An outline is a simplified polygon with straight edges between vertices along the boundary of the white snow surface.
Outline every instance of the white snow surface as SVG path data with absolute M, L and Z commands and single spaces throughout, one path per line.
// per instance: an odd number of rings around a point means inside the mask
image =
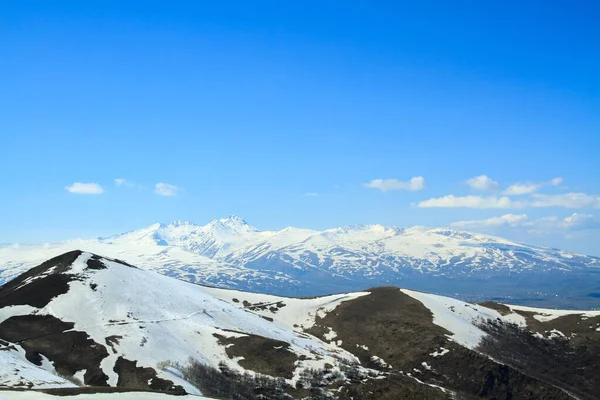
M 600 259 L 537 246 L 530 246 L 491 236 L 457 231 L 446 228 L 429 229 L 421 227 L 405 228 L 387 227 L 380 225 L 362 225 L 330 229 L 322 231 L 290 227 L 277 231 L 261 231 L 249 225 L 239 217 L 232 216 L 200 226 L 189 222 L 176 221 L 170 224 L 155 224 L 145 228 L 107 238 L 79 239 L 41 245 L 0 245 L 0 281 L 7 280 L 48 259 L 74 249 L 81 249 L 110 257 L 124 260 L 134 265 L 195 282 L 210 283 L 223 287 L 243 289 L 268 287 L 272 285 L 296 285 L 300 276 L 294 275 L 294 270 L 318 269 L 334 276 L 370 278 L 394 273 L 407 268 L 418 272 L 442 275 L 490 270 L 509 270 L 554 269 L 567 270 L 586 267 L 600 268 Z
M 86 263 L 93 254 L 83 252 L 72 264 L 70 273 L 78 274 L 80 279 L 69 282 L 69 292 L 56 297 L 41 309 L 29 306 L 8 306 L 0 309 L 0 323 L 12 316 L 29 314 L 52 315 L 66 322 L 74 322 L 74 330 L 87 332 L 94 341 L 103 345 L 107 336 L 121 336 L 118 343 L 106 347 L 110 355 L 101 362 L 101 368 L 109 377 L 109 384 L 116 385 L 118 377 L 112 369 L 119 356 L 138 361 L 138 366 L 155 368 L 161 377 L 186 385 L 177 379 L 177 372 L 170 369 L 158 370 L 157 364 L 168 360 L 185 364 L 190 357 L 216 367 L 220 361 L 227 363 L 231 368 L 241 370 L 236 360 L 229 359 L 224 348 L 213 334 L 229 337 L 240 337 L 253 334 L 289 343 L 292 352 L 307 359 L 296 362 L 296 369 L 290 383 L 294 385 L 305 368 L 323 368 L 326 363 L 339 367 L 341 358 L 353 363 L 359 362 L 355 356 L 340 348 L 342 341 L 335 341 L 336 333 L 330 329 L 325 342 L 301 331 L 313 326 L 318 317 L 323 317 L 342 303 L 371 294 L 367 292 L 347 293 L 307 299 L 292 298 L 201 286 L 162 275 L 156 272 L 136 268 L 103 258 L 106 269 L 88 269 Z M 451 340 L 470 349 L 476 348 L 485 334 L 477 325 L 488 320 L 498 320 L 526 327 L 526 319 L 515 312 L 505 315 L 485 307 L 441 296 L 404 289 L 397 289 L 420 302 L 432 312 L 434 323 L 446 329 Z M 69 382 L 55 376 L 52 364 L 46 359 L 40 368 L 25 360 L 23 350 L 17 347 L 18 351 L 0 351 L 0 386 L 31 385 L 35 387 L 74 386 Z M 551 310 L 507 305 L 512 310 L 534 311 L 537 317 L 548 320 L 570 314 L 579 314 L 583 317 L 598 316 L 600 312 Z M 450 350 L 441 347 L 430 355 L 436 357 L 444 356 Z M 273 318 L 271 322 L 262 317 Z
M 511 305 L 506 304 L 506 306 L 513 310 L 528 312 L 534 313 L 533 318 L 541 322 L 547 322 L 563 316 L 570 315 L 578 315 L 584 318 L 590 318 L 600 316 L 600 310 L 596 311 L 584 310 L 564 310 L 548 309 L 531 307 Z
M 462 301 L 442 296 L 404 289 L 399 290 L 419 301 L 433 313 L 433 322 L 451 332 L 450 339 L 470 349 L 475 349 L 486 333 L 477 326 L 489 320 L 515 324 L 522 327 L 527 327 L 526 318 L 514 311 L 527 311 L 535 313 L 534 318 L 542 322 L 546 322 L 564 315 L 579 315 L 583 317 L 594 317 L 600 315 L 600 311 L 554 310 L 510 305 L 505 304 L 512 312 L 503 316 L 497 311 L 483 306 Z M 430 354 L 435 357 L 444 355 L 448 350 L 442 348 L 441 352 L 437 352 Z
M 516 313 L 512 313 L 504 316 L 494 310 L 481 306 L 446 297 L 404 289 L 400 289 L 402 292 L 419 301 L 433 313 L 433 322 L 451 332 L 450 338 L 454 341 L 470 349 L 477 347 L 482 338 L 487 334 L 476 326 L 489 320 L 501 320 L 508 323 L 513 323 L 525 327 L 527 322 L 524 317 Z
M 43 388 L 75 387 L 77 386 L 61 377 L 56 376 L 53 372 L 37 366 L 31 363 L 26 359 L 24 350 L 13 344 L 6 346 L 0 345 L 0 388 L 5 387 L 21 387 L 26 388 L 30 387 Z M 0 399 L 3 399 L 3 392 L 0 390 Z M 47 368 L 52 369 L 51 363 Z M 16 350 L 10 349 L 14 346 Z
M 313 326 L 318 316 L 323 317 L 334 309 L 344 301 L 348 301 L 371 294 L 368 292 L 359 292 L 339 294 L 312 298 L 289 298 L 257 293 L 253 293 L 240 291 L 209 287 L 204 287 L 203 290 L 208 293 L 231 304 L 240 308 L 244 308 L 243 301 L 245 300 L 254 305 L 269 305 L 281 302 L 286 305 L 275 313 L 268 310 L 254 310 L 255 313 L 273 318 L 275 323 L 280 324 L 283 328 L 293 330 L 299 328 L 303 328 L 307 329 Z M 239 302 L 234 302 L 235 298 Z
M 112 369 L 119 356 L 138 361 L 138 366 L 155 368 L 159 362 L 168 360 L 186 364 L 190 357 L 215 367 L 223 360 L 233 369 L 242 369 L 239 365 L 228 357 L 224 348 L 212 334 L 230 337 L 254 334 L 290 343 L 291 351 L 311 359 L 319 355 L 319 364 L 339 364 L 339 358 L 354 362 L 358 361 L 354 356 L 338 347 L 335 343 L 329 344 L 307 334 L 293 331 L 293 325 L 310 326 L 318 314 L 334 308 L 342 301 L 368 294 L 358 293 L 305 300 L 283 298 L 208 288 L 171 278 L 152 271 L 146 271 L 104 259 L 101 261 L 109 268 L 103 269 L 86 269 L 86 262 L 93 254 L 83 252 L 72 265 L 71 272 L 78 274 L 81 279 L 70 282 L 68 292 L 56 297 L 43 308 L 37 310 L 28 306 L 6 307 L 0 310 L 0 322 L 12 316 L 32 313 L 52 315 L 64 321 L 74 323 L 74 330 L 87 332 L 94 341 L 104 345 L 106 336 L 122 336 L 114 347 L 106 346 L 110 355 L 101 362 L 101 368 L 109 377 L 109 384 L 116 385 L 118 377 Z M 220 293 L 221 297 L 236 296 L 252 302 L 268 301 L 275 302 L 283 301 L 286 305 L 273 316 L 277 318 L 272 324 L 257 313 L 245 310 L 242 304 L 233 304 L 214 296 Z M 299 365 L 291 382 L 295 383 L 305 365 Z M 161 378 L 170 379 L 172 374 L 168 371 L 158 371 Z M 94 291 L 89 285 L 93 283 L 97 285 Z

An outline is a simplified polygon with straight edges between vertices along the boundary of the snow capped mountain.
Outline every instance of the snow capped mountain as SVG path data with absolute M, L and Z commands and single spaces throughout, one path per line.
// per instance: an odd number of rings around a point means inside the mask
M 146 373 L 144 368 L 156 368 L 158 363 L 168 361 L 186 363 L 190 357 L 216 368 L 219 363 L 226 363 L 234 370 L 240 369 L 239 360 L 227 356 L 226 338 L 257 336 L 275 343 L 283 343 L 290 353 L 305 360 L 293 368 L 289 381 L 294 385 L 304 369 L 357 361 L 355 355 L 296 330 L 293 326 L 311 327 L 319 311 L 331 310 L 341 302 L 369 294 L 357 293 L 306 300 L 268 297 L 276 304 L 285 299 L 286 304 L 274 307 L 286 307 L 286 317 L 277 322 L 246 309 L 249 300 L 254 304 L 265 300 L 259 295 L 243 294 L 244 304 L 228 303 L 214 296 L 219 291 L 171 278 L 118 261 L 79 251 L 72 251 L 52 259 L 28 271 L 0 289 L 0 346 L 11 347 L 12 351 L 0 354 L 4 360 L 18 369 L 0 368 L 0 379 L 9 382 L 18 382 L 24 379 L 36 386 L 49 385 L 59 387 L 72 386 L 68 381 L 48 375 L 58 373 L 79 378 L 85 385 L 102 386 L 122 386 L 123 372 L 121 367 L 135 361 L 137 373 Z M 182 382 L 167 369 L 157 371 L 145 379 L 150 387 L 170 391 L 173 382 L 184 385 L 186 391 L 194 393 L 194 389 Z M 29 369 L 19 375 L 24 362 Z M 24 358 L 38 366 L 27 363 Z
M 371 225 L 350 226 L 319 231 L 289 227 L 279 231 L 260 231 L 237 216 L 230 216 L 201 226 L 180 220 L 170 224 L 155 224 L 142 229 L 111 237 L 86 240 L 81 239 L 39 246 L 0 246 L 0 278 L 5 280 L 48 258 L 75 248 L 80 248 L 121 259 L 139 266 L 190 281 L 230 288 L 266 292 L 283 295 L 321 295 L 334 292 L 360 290 L 379 285 L 396 285 L 443 293 L 457 293 L 485 298 L 514 296 L 556 299 L 566 287 L 557 279 L 567 279 L 569 291 L 578 286 L 576 297 L 600 292 L 600 259 L 543 247 L 526 245 L 495 237 L 443 228 L 430 229 L 421 227 L 400 228 Z
M 456 398 L 505 398 L 504 393 L 512 393 L 515 398 L 593 398 L 600 388 L 597 371 L 600 366 L 600 311 L 567 311 L 520 307 L 498 303 L 474 304 L 436 295 L 391 287 L 313 298 L 291 298 L 201 286 L 142 269 L 121 261 L 81 251 L 72 251 L 41 263 L 0 288 L 0 386 L 7 388 L 60 388 L 74 395 L 82 384 L 96 389 L 106 387 L 164 392 L 201 394 L 184 372 L 191 359 L 207 367 L 278 380 L 291 397 L 243 397 L 274 399 L 304 398 L 309 394 L 328 392 L 339 400 L 357 399 L 384 400 L 403 398 L 447 399 Z M 203 391 L 206 396 L 229 397 Z M 208 390 L 216 383 L 209 380 Z

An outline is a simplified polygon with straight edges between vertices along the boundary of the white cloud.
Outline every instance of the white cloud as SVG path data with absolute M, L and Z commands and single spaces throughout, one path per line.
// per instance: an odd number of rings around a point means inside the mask
M 509 226 L 513 227 L 518 226 L 529 219 L 526 214 L 506 214 L 499 217 L 496 217 L 480 220 L 460 221 L 450 224 L 451 227 L 462 229 L 474 229 L 495 228 L 505 226 Z
M 321 196 L 317 193 L 313 192 L 312 192 L 305 193 L 305 196 L 310 197 L 317 197 Z
M 582 208 L 600 208 L 600 196 L 581 193 L 547 194 L 543 194 L 533 193 L 528 200 L 517 201 L 505 196 L 500 197 L 494 196 L 483 197 L 470 195 L 468 196 L 460 196 L 448 195 L 443 197 L 430 199 L 419 202 L 417 206 L 423 208 L 477 208 L 481 209 L 494 208 L 499 208 L 514 209 L 528 207 L 540 208 L 545 207 Z
M 76 182 L 71 185 L 64 188 L 71 193 L 78 194 L 95 195 L 103 193 L 103 188 L 97 183 L 86 183 Z
M 421 208 L 475 208 L 479 209 L 494 208 L 521 208 L 525 206 L 525 202 L 514 201 L 507 197 L 503 197 L 491 196 L 487 197 L 468 195 L 470 196 L 460 196 L 448 195 L 440 198 L 434 198 L 419 202 L 417 206 Z
M 520 195 L 531 194 L 537 191 L 542 188 L 545 184 L 539 183 L 523 182 L 525 183 L 516 183 L 510 186 L 502 192 L 503 195 L 513 195 L 511 196 Z
M 120 187 L 134 188 L 140 186 L 136 184 L 136 183 L 123 178 L 116 178 L 114 181 L 115 186 Z
M 418 191 L 423 190 L 425 186 L 423 177 L 420 176 L 411 178 L 409 182 L 406 182 L 395 179 L 374 179 L 367 183 L 363 184 L 364 187 L 369 188 L 381 190 L 383 192 L 395 190 L 401 190 Z
M 600 230 L 600 218 L 589 214 L 581 214 L 576 213 L 563 219 L 556 216 L 549 216 L 531 220 L 526 214 L 507 214 L 499 217 L 495 217 L 481 220 L 460 221 L 449 224 L 454 228 L 486 233 L 515 232 L 520 230 L 531 235 L 560 235 L 571 238 L 582 234 Z
M 554 207 L 577 208 L 600 208 L 600 196 L 594 195 L 590 195 L 583 193 L 565 193 L 561 194 L 533 194 L 532 197 L 531 206 L 536 207 Z
M 571 231 L 590 230 L 596 229 L 600 229 L 600 219 L 593 215 L 587 214 L 581 214 L 575 213 L 571 216 L 567 217 L 562 220 L 561 225 L 562 227 Z
M 155 193 L 162 196 L 175 196 L 181 189 L 177 186 L 170 184 L 160 182 L 162 183 L 157 183 L 155 186 Z
M 500 184 L 492 179 L 485 175 L 481 175 L 467 180 L 465 183 L 473 189 L 478 191 L 485 192 L 492 192 L 497 190 L 500 188 Z
M 555 186 L 554 187 L 561 185 L 564 181 L 565 180 L 561 177 L 559 177 L 552 179 L 550 182 L 551 186 Z
M 532 194 L 536 192 L 542 188 L 546 186 L 551 186 L 555 187 L 561 185 L 565 179 L 558 177 L 553 179 L 548 182 L 521 182 L 512 184 L 508 188 L 503 191 L 502 195 L 511 195 L 515 196 L 520 195 Z

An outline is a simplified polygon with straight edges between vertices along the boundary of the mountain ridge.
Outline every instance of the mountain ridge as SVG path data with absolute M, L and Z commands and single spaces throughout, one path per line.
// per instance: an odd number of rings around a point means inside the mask
M 239 216 L 212 220 L 207 225 L 197 225 L 188 221 L 154 224 L 144 228 L 104 238 L 74 240 L 39 246 L 0 246 L 0 265 L 0 282 L 5 281 L 37 263 L 52 256 L 78 247 L 124 260 L 136 265 L 182 279 L 223 287 L 285 295 L 318 295 L 347 291 L 355 291 L 382 285 L 396 285 L 444 294 L 463 295 L 466 300 L 502 298 L 508 300 L 537 299 L 530 303 L 553 301 L 553 306 L 570 307 L 598 306 L 598 299 L 588 294 L 600 293 L 600 258 L 567 252 L 547 247 L 528 245 L 492 236 L 459 231 L 451 228 L 396 228 L 376 224 L 341 227 L 321 231 L 291 227 L 276 231 L 261 231 L 250 225 Z
M 7 361 L 7 367 L 0 366 L 0 385 L 41 388 L 58 387 L 75 394 L 81 384 L 98 388 L 114 387 L 126 390 L 152 390 L 173 393 L 200 393 L 189 381 L 201 384 L 203 395 L 217 397 L 214 379 L 204 383 L 188 373 L 191 366 L 226 376 L 236 373 L 270 382 L 284 392 L 264 399 L 323 398 L 381 400 L 404 398 L 440 399 L 463 398 L 596 399 L 600 389 L 596 372 L 600 365 L 600 311 L 570 311 L 527 308 L 498 303 L 477 304 L 396 287 L 376 287 L 365 291 L 312 298 L 289 298 L 198 285 L 168 277 L 113 259 L 76 249 L 46 261 L 0 287 L 0 360 Z

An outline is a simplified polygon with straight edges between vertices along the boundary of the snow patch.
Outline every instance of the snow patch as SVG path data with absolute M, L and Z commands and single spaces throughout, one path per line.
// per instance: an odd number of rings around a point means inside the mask
M 377 364 L 381 367 L 390 369 L 393 367 L 390 365 L 382 359 L 382 358 L 375 355 L 372 355 L 371 357 L 371 361 L 375 362 Z
M 330 341 L 337 337 L 337 333 L 334 331 L 333 331 L 331 327 L 328 327 L 329 331 L 323 335 L 326 340 Z
M 497 321 L 514 324 L 525 327 L 526 323 L 525 318 L 514 313 L 503 316 L 498 311 L 477 305 L 446 297 L 404 289 L 400 289 L 402 292 L 419 301 L 433 313 L 433 323 L 444 328 L 453 334 L 449 337 L 454 341 L 470 349 L 477 347 L 481 340 L 487 334 L 476 325 L 487 323 L 488 320 Z
M 449 352 L 450 350 L 443 347 L 440 347 L 440 349 L 435 351 L 436 352 L 430 353 L 430 356 L 437 357 L 435 358 L 443 356 Z
M 24 350 L 13 344 L 6 346 L 0 346 L 0 387 L 4 387 L 45 388 L 77 387 L 73 383 L 29 362 L 26 358 Z M 2 397 L 4 392 L 0 392 L 0 398 Z M 13 346 L 15 350 L 11 349 Z
M 541 322 L 548 322 L 560 317 L 570 315 L 580 315 L 582 319 L 586 319 L 600 316 L 600 311 L 580 310 L 561 310 L 547 309 L 531 307 L 511 305 L 505 305 L 512 310 L 519 311 L 529 312 L 534 313 L 533 318 Z

